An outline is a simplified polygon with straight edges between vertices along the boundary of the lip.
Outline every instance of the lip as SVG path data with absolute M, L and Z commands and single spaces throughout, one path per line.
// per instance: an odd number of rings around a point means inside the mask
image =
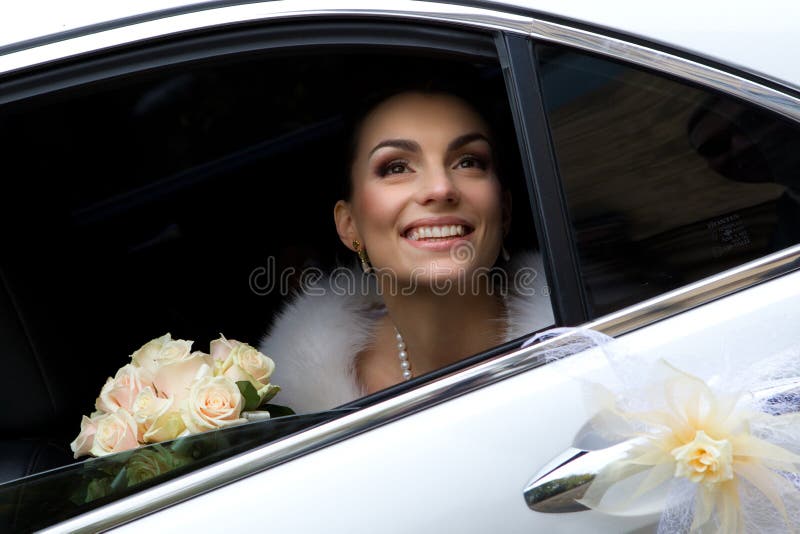
M 442 217 L 433 217 L 418 219 L 410 223 L 403 228 L 401 232 L 401 236 L 405 242 L 416 248 L 431 251 L 448 251 L 454 246 L 458 244 L 469 240 L 470 235 L 474 232 L 475 227 L 463 218 L 452 216 L 444 216 Z M 406 237 L 407 233 L 414 228 L 426 226 L 443 226 L 446 225 L 460 225 L 469 229 L 468 233 L 463 236 L 455 236 L 445 239 L 440 238 L 434 241 L 412 240 Z

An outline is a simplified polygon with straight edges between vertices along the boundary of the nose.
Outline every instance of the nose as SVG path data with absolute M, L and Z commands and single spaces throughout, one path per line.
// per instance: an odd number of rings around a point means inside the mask
M 417 199 L 420 204 L 438 203 L 451 204 L 457 204 L 460 198 L 460 192 L 456 183 L 446 168 L 431 168 L 420 177 L 420 188 L 418 192 Z

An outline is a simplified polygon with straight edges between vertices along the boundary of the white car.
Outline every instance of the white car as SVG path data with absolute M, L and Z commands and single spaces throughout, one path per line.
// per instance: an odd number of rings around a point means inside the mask
M 566 2 L 547 0 L 360 1 L 98 2 L 33 2 L 0 8 L 0 136 L 3 158 L 1 338 L 4 346 L 1 383 L 0 528 L 5 531 L 96 532 L 240 531 L 301 532 L 647 532 L 661 521 L 664 500 L 615 511 L 589 509 L 577 501 L 620 450 L 585 437 L 597 407 L 585 401 L 585 384 L 607 379 L 614 368 L 600 350 L 578 350 L 564 358 L 551 357 L 563 337 L 522 338 L 441 370 L 323 413 L 291 415 L 194 436 L 180 445 L 192 460 L 132 482 L 111 475 L 131 457 L 127 452 L 75 464 L 65 451 L 103 381 L 138 343 L 167 331 L 209 339 L 216 331 L 256 341 L 291 290 L 302 287 L 301 270 L 331 267 L 338 259 L 329 217 L 336 191 L 330 175 L 344 131 L 342 115 L 372 89 L 408 79 L 464 70 L 481 77 L 499 116 L 507 117 L 515 210 L 512 238 L 516 250 L 539 248 L 556 326 L 583 326 L 622 340 L 630 357 L 649 363 L 662 357 L 701 376 L 738 376 L 762 360 L 800 345 L 800 61 L 800 4 L 785 2 Z M 257 274 L 289 273 L 267 289 Z M 798 527 L 798 511 L 789 507 L 786 521 Z M 799 384 L 789 379 L 784 396 Z

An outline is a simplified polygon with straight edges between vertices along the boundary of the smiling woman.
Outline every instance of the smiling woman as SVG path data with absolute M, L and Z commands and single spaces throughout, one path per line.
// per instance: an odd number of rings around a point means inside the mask
M 323 291 L 298 298 L 281 314 L 261 348 L 277 360 L 276 380 L 285 386 L 284 400 L 303 412 L 329 408 L 428 373 L 523 334 L 511 326 L 522 323 L 529 330 L 551 325 L 553 318 L 546 295 L 535 291 L 523 298 L 508 281 L 507 257 L 503 242 L 511 223 L 511 195 L 501 184 L 494 131 L 475 106 L 457 94 L 428 88 L 396 91 L 373 101 L 355 122 L 345 197 L 335 204 L 334 218 L 339 238 L 346 247 L 357 254 L 368 282 L 366 291 L 337 291 L 330 279 L 315 288 Z M 525 267 L 542 270 L 539 258 L 524 255 Z M 314 333 L 300 333 L 308 322 L 318 325 Z

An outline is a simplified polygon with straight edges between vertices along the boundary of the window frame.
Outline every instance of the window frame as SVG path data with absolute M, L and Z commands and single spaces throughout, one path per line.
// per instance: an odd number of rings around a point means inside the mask
M 286 49 L 299 50 L 316 47 L 341 45 L 392 46 L 422 50 L 445 50 L 451 53 L 484 58 L 494 57 L 490 38 L 464 38 L 464 33 L 444 26 L 428 32 L 412 32 L 407 28 L 400 30 L 396 23 L 379 21 L 359 22 L 351 19 L 339 22 L 327 21 L 286 22 L 259 26 L 244 25 L 238 28 L 224 28 L 214 31 L 152 43 L 134 43 L 114 52 L 99 51 L 77 59 L 67 59 L 54 66 L 40 66 L 0 78 L 0 105 L 93 82 L 115 78 L 153 69 L 208 60 L 218 60 L 230 56 Z
M 578 253 L 559 172 L 549 125 L 546 115 L 533 44 L 529 39 L 506 34 L 497 40 L 502 62 L 507 64 L 507 86 L 512 97 L 512 108 L 516 123 L 529 191 L 539 241 L 542 245 L 547 279 L 552 288 L 551 295 L 557 324 L 574 326 L 585 322 L 589 319 L 588 306 L 578 260 Z

